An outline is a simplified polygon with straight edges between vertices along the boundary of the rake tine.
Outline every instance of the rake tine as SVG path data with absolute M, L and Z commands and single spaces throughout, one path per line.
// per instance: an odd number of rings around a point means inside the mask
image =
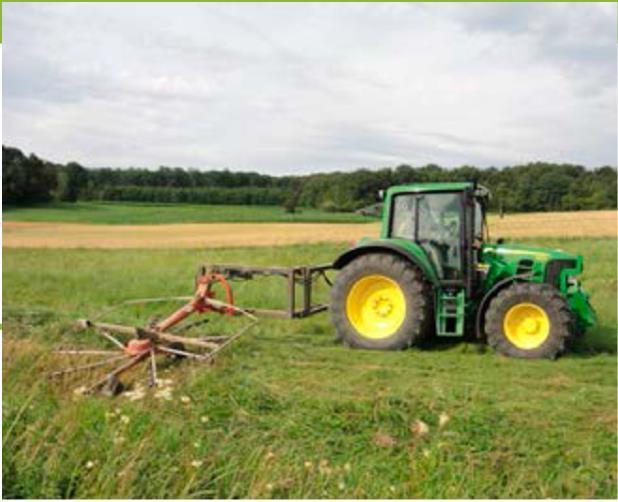
M 118 360 L 126 358 L 126 355 L 121 355 L 106 360 L 84 365 L 78 366 L 73 367 L 62 370 L 55 371 L 48 374 L 48 378 L 53 378 L 67 374 L 86 370 L 91 369 L 105 365 Z
M 206 359 L 206 356 L 193 353 L 168 347 L 162 346 L 158 346 L 157 350 L 167 353 L 177 355 L 203 360 Z
M 237 333 L 232 336 L 218 347 L 206 355 L 205 354 L 204 359 L 211 359 L 213 356 L 242 335 L 249 329 L 257 324 L 257 319 L 255 322 L 251 323 L 240 329 Z
M 208 349 L 216 349 L 219 345 L 213 342 L 203 341 L 195 338 L 185 337 L 177 335 L 173 335 L 168 333 L 156 333 L 160 339 L 172 342 L 178 342 L 189 345 L 192 345 Z
M 204 301 L 205 303 L 210 304 L 218 308 L 222 308 L 222 307 L 230 309 L 240 313 L 241 314 L 246 316 L 255 321 L 259 320 L 257 317 L 246 310 L 237 306 L 218 300 L 211 298 L 205 298 Z
M 125 347 L 119 340 L 114 337 L 108 332 L 104 330 L 99 331 L 99 335 L 100 334 L 113 343 L 122 350 L 124 351 Z
M 223 342 L 229 339 L 229 336 L 225 335 L 213 335 L 209 336 L 203 336 L 198 338 L 198 340 L 208 341 L 213 342 Z
M 175 331 L 173 326 L 169 331 L 173 334 L 179 334 L 185 332 L 190 329 L 194 328 L 198 326 L 203 325 L 210 322 L 210 320 L 208 319 L 204 319 L 197 321 L 184 326 L 180 326 Z M 207 337 L 203 338 L 203 339 L 207 340 L 209 338 Z
M 58 350 L 52 351 L 57 354 L 70 355 L 106 355 L 117 354 L 117 351 L 108 350 L 91 350 L 69 349 L 60 349 Z
M 115 369 L 109 373 L 86 390 L 85 394 L 90 394 L 97 390 L 104 385 L 111 378 L 116 377 L 133 367 L 143 360 L 144 356 L 150 351 L 145 351 L 131 358 L 131 360 Z
M 109 323 L 98 322 L 94 322 L 87 320 L 80 320 L 79 325 L 86 327 L 93 327 L 99 329 L 101 334 L 104 332 L 113 332 L 131 336 L 136 336 L 139 338 L 148 338 L 156 344 L 161 340 L 169 342 L 180 342 L 185 344 L 198 346 L 209 349 L 215 349 L 219 346 L 215 343 L 204 341 L 200 341 L 194 338 L 183 337 L 169 333 L 151 329 L 145 329 Z M 116 343 L 121 344 L 116 339 Z M 126 347 L 122 346 L 123 350 Z
M 156 363 L 155 350 L 151 348 L 150 353 L 150 386 L 153 387 L 157 385 L 157 368 Z
M 192 299 L 192 297 L 177 297 L 155 298 L 144 299 L 128 300 L 113 305 L 94 316 L 91 320 L 95 321 L 108 315 L 112 312 L 119 309 L 124 306 L 128 305 L 149 303 L 179 300 L 186 301 Z
M 194 298 L 191 296 L 169 296 L 171 297 L 148 298 L 123 301 L 122 305 L 135 305 L 151 303 L 157 303 L 175 301 L 189 301 Z

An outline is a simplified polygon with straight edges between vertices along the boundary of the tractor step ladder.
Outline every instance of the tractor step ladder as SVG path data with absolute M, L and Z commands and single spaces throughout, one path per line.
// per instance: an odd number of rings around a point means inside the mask
M 464 329 L 464 321 L 465 291 L 462 289 L 458 291 L 453 291 L 443 290 L 438 294 L 437 311 L 437 336 L 462 336 Z

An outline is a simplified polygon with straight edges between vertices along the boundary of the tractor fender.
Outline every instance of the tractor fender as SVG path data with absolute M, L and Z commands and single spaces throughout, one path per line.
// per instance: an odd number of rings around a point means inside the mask
M 339 270 L 357 258 L 364 255 L 374 253 L 388 253 L 399 256 L 411 262 L 419 268 L 423 273 L 426 279 L 434 285 L 438 285 L 438 279 L 436 273 L 431 266 L 428 261 L 424 261 L 408 250 L 394 243 L 388 242 L 374 242 L 376 241 L 365 244 L 361 244 L 346 251 L 337 257 L 333 263 L 333 268 Z
M 528 272 L 526 273 L 510 276 L 495 283 L 482 298 L 476 311 L 475 320 L 475 335 L 477 339 L 483 339 L 482 326 L 483 316 L 488 306 L 490 300 L 494 298 L 499 292 L 517 281 L 524 281 L 534 274 Z

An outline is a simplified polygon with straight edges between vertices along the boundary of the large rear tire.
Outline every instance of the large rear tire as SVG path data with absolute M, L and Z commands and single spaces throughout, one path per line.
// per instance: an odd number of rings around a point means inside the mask
M 564 351 L 568 339 L 572 336 L 571 329 L 572 325 L 570 309 L 564 297 L 552 285 L 535 283 L 516 283 L 501 291 L 491 302 L 485 314 L 485 331 L 488 343 L 499 353 L 512 357 L 533 359 L 540 358 L 556 358 Z
M 337 276 L 332 289 L 330 309 L 338 340 L 351 347 L 367 349 L 390 350 L 403 349 L 421 342 L 430 332 L 432 298 L 430 285 L 426 282 L 418 269 L 408 261 L 388 253 L 372 253 L 358 258 L 347 265 Z

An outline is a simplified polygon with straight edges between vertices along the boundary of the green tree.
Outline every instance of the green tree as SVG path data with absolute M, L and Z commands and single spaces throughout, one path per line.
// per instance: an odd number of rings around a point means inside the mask
M 52 198 L 51 194 L 56 185 L 56 173 L 53 165 L 40 159 L 34 155 L 26 157 L 19 149 L 2 146 L 2 155 L 3 204 L 28 204 L 48 201 Z
M 77 201 L 81 191 L 88 185 L 88 171 L 76 162 L 70 162 L 65 166 L 61 166 L 58 170 L 58 178 L 57 183 L 56 198 L 61 201 L 68 202 L 73 202 Z
M 283 204 L 284 208 L 287 213 L 295 213 L 300 199 L 302 189 L 302 185 L 300 182 L 296 182 L 296 184 L 290 189 L 288 194 L 285 199 Z

